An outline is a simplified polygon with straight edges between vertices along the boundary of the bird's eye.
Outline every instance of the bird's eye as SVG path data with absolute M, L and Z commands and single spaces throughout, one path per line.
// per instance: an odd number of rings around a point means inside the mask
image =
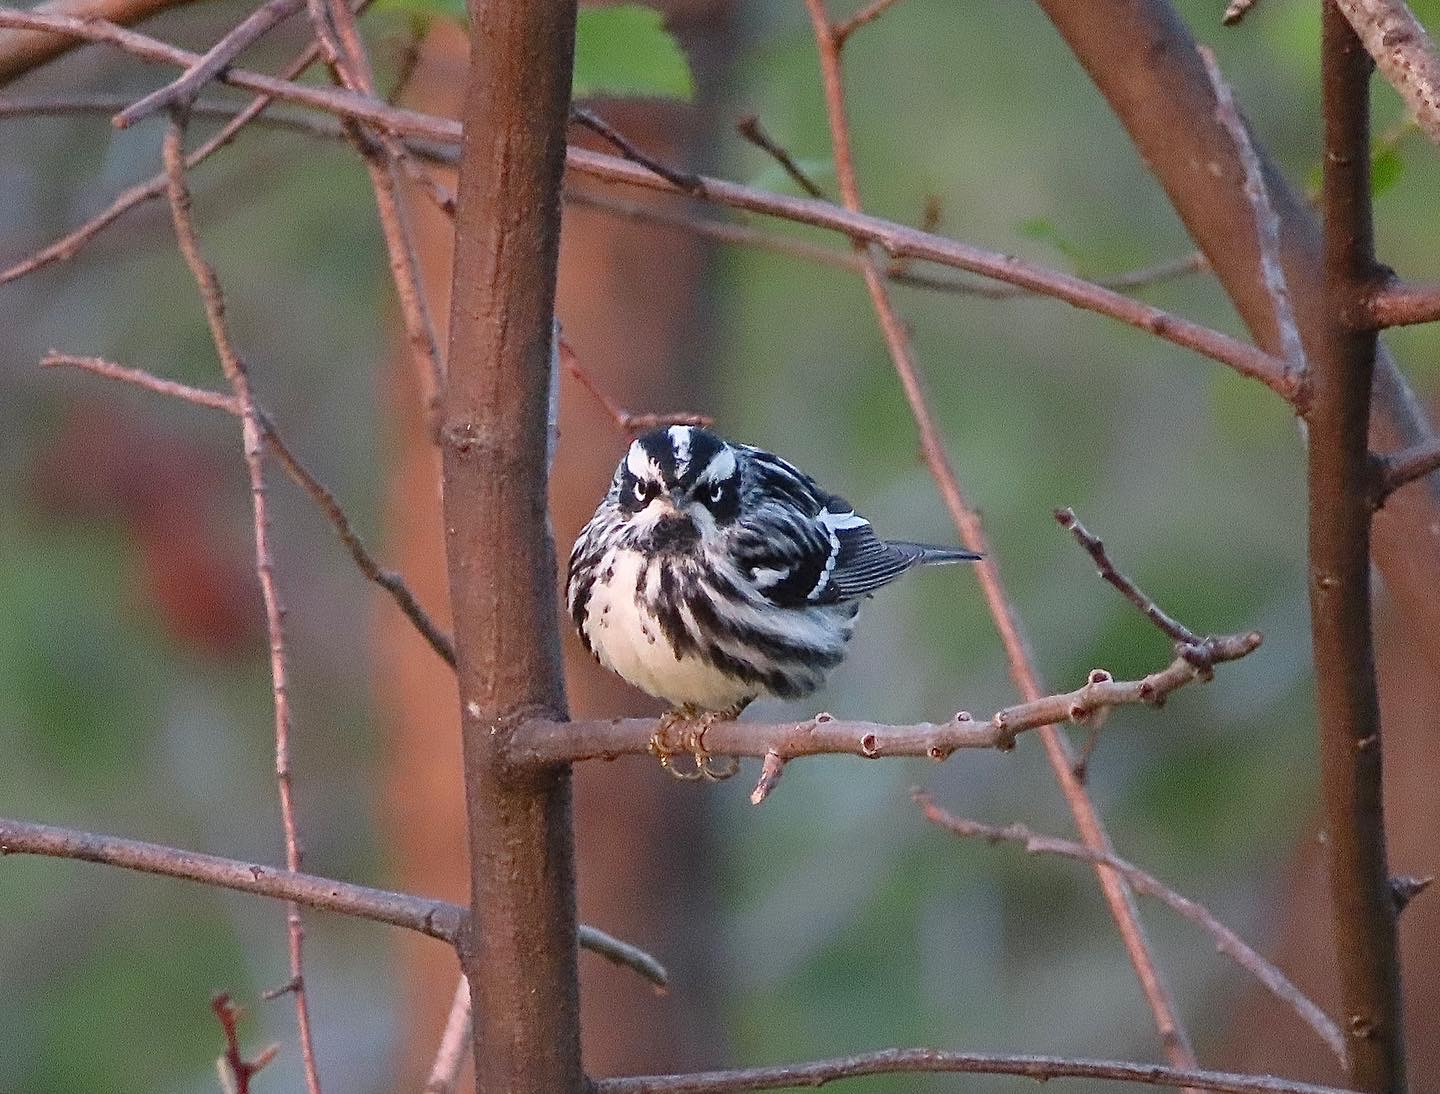
M 719 503 L 722 499 L 724 495 L 724 488 L 723 483 L 716 482 L 711 488 L 709 497 L 712 504 Z
M 644 502 L 650 499 L 652 491 L 652 485 L 642 481 L 637 481 L 633 488 L 635 498 L 639 501 Z

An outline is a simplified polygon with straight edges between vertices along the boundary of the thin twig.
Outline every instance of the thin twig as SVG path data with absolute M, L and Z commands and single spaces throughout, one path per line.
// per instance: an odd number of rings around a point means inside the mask
M 1369 296 L 1366 309 L 1370 322 L 1378 329 L 1440 321 L 1440 285 L 1409 283 L 1393 280 L 1378 286 Z
M 211 1007 L 221 1025 L 227 1046 L 220 1062 L 228 1069 L 236 1094 L 250 1094 L 250 1080 L 277 1056 L 280 1047 L 278 1043 L 269 1046 L 253 1059 L 246 1059 L 241 1052 L 238 1033 L 238 1022 L 243 1010 L 233 1004 L 228 993 L 221 992 L 213 997 Z
M 468 981 L 462 974 L 458 979 L 443 1033 L 424 1088 L 424 1094 L 452 1094 L 456 1090 L 460 1075 L 469 1052 L 472 1029 L 471 999 Z
M 1216 116 L 1233 140 L 1244 177 L 1243 188 L 1252 210 L 1262 279 L 1266 291 L 1272 303 L 1273 315 L 1280 343 L 1290 372 L 1301 391 L 1309 369 L 1281 258 L 1280 220 L 1272 202 L 1260 162 L 1246 126 L 1237 109 L 1232 92 L 1221 71 L 1213 51 L 1201 45 L 1198 49 L 1216 96 Z
M 1184 896 L 1135 865 L 1113 853 L 1102 852 L 1072 841 L 1039 835 L 1020 824 L 997 826 L 957 817 L 936 804 L 929 795 L 917 789 L 912 795 L 928 820 L 958 836 L 983 839 L 993 844 L 1007 841 L 1022 844 L 1027 852 L 1053 854 L 1093 864 L 1105 864 L 1124 876 L 1132 888 L 1160 900 L 1177 913 L 1209 933 L 1218 951 L 1229 957 L 1290 1008 L 1329 1046 L 1343 1068 L 1347 1063 L 1344 1037 L 1336 1023 L 1298 989 L 1285 975 L 1221 922 L 1204 906 Z
M 1179 654 L 1168 665 L 1142 678 L 1119 681 L 1100 668 L 1089 673 L 1085 684 L 1069 692 L 1040 696 L 1002 709 L 980 721 L 962 710 L 946 722 L 894 725 L 838 719 L 824 712 L 804 721 L 773 724 L 719 721 L 705 729 L 704 746 L 717 755 L 778 758 L 772 764 L 810 755 L 845 754 L 864 758 L 923 757 L 942 761 L 960 749 L 1011 749 L 1021 733 L 1087 719 L 1102 711 L 1125 705 L 1160 706 L 1172 692 L 1206 676 L 1203 670 Z M 507 742 L 507 761 L 519 768 L 544 767 L 562 763 L 648 753 L 655 730 L 654 719 L 632 718 L 570 722 L 535 719 L 516 726 Z M 1237 660 L 1254 652 L 1261 644 L 1260 634 L 1253 632 L 1210 638 L 1215 663 Z
M 108 835 L 0 817 L 0 855 L 25 854 L 89 862 L 179 879 L 269 898 L 292 901 L 314 909 L 411 930 L 456 945 L 468 914 L 463 907 L 446 901 L 393 892 L 264 865 Z M 653 955 L 584 923 L 578 929 L 579 946 L 632 971 L 663 991 L 669 985 L 668 971 Z
M 169 84 L 147 95 L 118 113 L 112 121 L 115 126 L 123 129 L 172 106 L 187 107 L 210 81 L 250 45 L 303 8 L 305 0 L 268 0 L 263 5 L 224 35 L 202 58 Z
M 1079 520 L 1072 509 L 1068 507 L 1054 511 L 1056 521 L 1071 533 L 1096 564 L 1099 576 L 1118 590 L 1165 634 L 1182 647 L 1203 648 L 1207 641 L 1163 610 L 1129 578 L 1118 570 L 1110 560 L 1103 541 L 1089 532 Z
M 170 206 L 178 245 L 196 282 L 219 360 L 240 407 L 245 461 L 252 498 L 256 567 L 265 606 L 274 710 L 275 768 L 288 870 L 299 872 L 303 857 L 295 808 L 290 753 L 291 719 L 282 606 L 276 581 L 263 464 L 263 433 L 245 365 L 232 340 L 227 326 L 223 293 L 216 272 L 204 256 L 192 217 L 191 197 L 185 175 L 184 114 L 174 114 L 166 131 L 162 147 Z M 303 927 L 298 903 L 288 902 L 286 910 L 291 975 L 297 984 L 294 994 L 299 1040 L 309 1094 L 319 1094 L 320 1088 L 303 967 Z
M 1376 482 L 1372 498 L 1373 508 L 1380 509 L 1395 490 L 1423 478 L 1440 468 L 1440 438 L 1436 438 L 1398 453 L 1389 454 L 1375 458 Z
M 990 550 L 982 520 L 961 489 L 922 385 L 909 335 L 894 308 L 878 263 L 866 248 L 865 283 L 920 436 L 922 454 L 965 546 L 981 555 L 976 572 L 1009 662 L 1011 676 L 1025 701 L 1037 701 L 1045 692 L 1015 609 L 1006 592 L 994 553 Z M 1096 867 L 1101 887 L 1155 1021 L 1167 1057 L 1178 1067 L 1195 1067 L 1196 1057 L 1169 990 L 1160 974 L 1141 925 L 1133 894 L 1119 875 L 1101 865 Z M 840 49 L 835 42 L 824 0 L 805 0 L 816 43 L 836 168 L 843 204 L 855 215 L 863 208 L 853 156 L 842 78 Z M 1066 738 L 1052 723 L 1038 726 L 1050 766 L 1086 844 L 1102 852 L 1114 850 L 1093 802 L 1074 772 L 1074 755 Z
M 348 118 L 343 127 L 347 137 L 365 164 L 375 196 L 377 213 L 386 247 L 388 262 L 412 360 L 434 436 L 438 434 L 444 384 L 445 364 L 422 279 L 406 206 L 398 182 L 398 173 L 404 166 L 419 176 L 426 193 L 443 208 L 454 209 L 454 200 L 410 162 L 410 155 L 398 135 L 381 127 L 368 130 Z M 375 94 L 374 74 L 354 14 L 345 0 L 310 0 L 311 22 L 336 84 L 371 99 Z
M 700 177 L 693 173 L 673 168 L 642 151 L 621 133 L 593 111 L 572 104 L 570 108 L 570 120 L 597 134 L 617 149 L 624 158 L 637 164 L 684 192 L 698 196 L 703 195 L 704 186 Z
M 1020 287 L 1116 319 L 1221 362 L 1292 401 L 1298 395 L 1285 362 L 1252 345 L 1079 278 L 902 225 L 812 199 L 782 195 L 701 176 L 702 192 L 686 191 L 711 202 L 839 232 L 849 238 L 877 243 L 892 257 L 914 259 L 960 269 Z M 371 97 L 283 80 L 232 67 L 221 75 L 225 82 L 338 115 L 372 123 L 397 133 L 454 145 L 461 139 L 459 123 L 409 110 L 395 108 Z M 185 67 L 195 60 L 195 54 L 109 24 L 0 8 L 0 24 L 55 31 L 112 43 L 148 61 Z M 675 185 L 643 166 L 618 157 L 572 146 L 567 152 L 567 167 L 577 174 L 654 189 L 671 189 Z
M 805 192 L 816 199 L 827 199 L 825 192 L 798 164 L 788 150 L 773 140 L 761 125 L 757 116 L 749 115 L 736 122 L 736 130 L 741 136 L 773 158 L 789 177 Z
M 645 431 L 667 425 L 686 425 L 708 427 L 713 424 L 713 419 L 704 415 L 687 412 L 663 413 L 633 413 L 623 408 L 607 395 L 583 366 L 573 347 L 563 335 L 557 335 L 555 342 L 560 362 L 569 374 L 586 389 L 628 439 Z
M 843 49 L 849 38 L 855 31 L 877 19 L 896 3 L 896 0 L 871 0 L 873 1 L 845 20 L 832 26 L 831 33 L 837 50 Z
M 1201 1088 L 1215 1094 L 1350 1094 L 1339 1089 L 1266 1076 L 1237 1074 L 1132 1062 L 1015 1055 L 999 1055 L 918 1048 L 894 1049 L 805 1063 L 677 1075 L 636 1076 L 593 1080 L 593 1094 L 732 1094 L 736 1092 L 818 1087 L 831 1082 L 872 1075 L 928 1073 L 1010 1075 L 1042 1082 L 1069 1077 L 1163 1086 Z
M 265 440 L 288 475 L 310 495 L 331 524 L 362 574 L 390 594 L 397 606 L 436 653 L 453 669 L 455 657 L 452 640 L 426 613 L 400 574 L 382 567 L 368 551 L 334 494 L 297 458 L 279 433 L 271 416 L 258 405 L 256 411 Z M 243 417 L 241 405 L 234 396 L 195 387 L 159 377 L 143 370 L 120 365 L 100 358 L 65 355 L 51 351 L 40 361 L 43 367 L 69 366 L 195 404 Z

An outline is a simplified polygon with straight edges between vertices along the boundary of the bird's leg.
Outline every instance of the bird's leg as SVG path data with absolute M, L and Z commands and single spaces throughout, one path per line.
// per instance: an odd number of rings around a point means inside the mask
M 681 742 L 693 754 L 697 775 L 707 781 L 721 781 L 734 775 L 739 769 L 738 757 L 725 757 L 722 764 L 716 764 L 705 746 L 704 737 L 709 728 L 715 723 L 735 720 L 751 700 L 747 699 L 718 711 L 706 711 L 683 732 Z
M 659 724 L 648 745 L 648 751 L 659 760 L 661 767 L 674 777 L 686 781 L 698 780 L 703 777 L 699 763 L 694 770 L 686 770 L 673 764 L 674 757 L 692 751 L 684 734 L 678 742 L 672 737 L 676 726 L 693 722 L 702 714 L 699 708 L 692 704 L 685 704 L 680 707 L 666 712 L 660 719 Z

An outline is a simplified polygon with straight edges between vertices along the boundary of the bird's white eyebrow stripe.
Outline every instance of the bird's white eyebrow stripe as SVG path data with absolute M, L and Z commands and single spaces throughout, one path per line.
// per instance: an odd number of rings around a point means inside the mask
M 736 460 L 732 450 L 727 446 L 720 449 L 710 460 L 706 466 L 697 477 L 697 482 L 723 482 L 734 474 L 736 467 Z
M 668 430 L 674 453 L 676 480 L 683 478 L 689 466 L 692 440 L 692 428 L 684 425 L 671 425 Z
M 628 450 L 625 462 L 627 469 L 637 478 L 659 478 L 658 468 L 639 441 L 634 441 Z

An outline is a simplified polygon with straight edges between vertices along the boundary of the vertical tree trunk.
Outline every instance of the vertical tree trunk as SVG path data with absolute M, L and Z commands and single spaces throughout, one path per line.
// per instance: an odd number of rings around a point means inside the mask
M 1405 1077 L 1394 903 L 1389 890 L 1381 776 L 1381 732 L 1374 661 L 1370 585 L 1371 468 L 1367 432 L 1378 338 L 1358 322 L 1363 291 L 1376 277 L 1370 194 L 1369 79 L 1373 64 L 1333 0 L 1326 0 L 1323 21 L 1325 323 L 1313 361 L 1313 400 L 1310 408 L 1308 457 L 1311 621 L 1331 889 L 1352 1086 L 1368 1092 L 1403 1092 Z
M 580 918 L 656 952 L 670 969 L 676 989 L 661 997 L 607 961 L 581 953 L 581 1022 L 585 1063 L 597 1074 L 697 1070 L 721 1059 L 719 932 L 713 929 L 717 875 L 710 865 L 711 796 L 665 778 L 649 760 L 631 758 L 575 770 L 574 805 Z M 708 245 L 687 234 L 574 207 L 565 210 L 556 309 L 592 377 L 634 410 L 705 408 L 710 327 L 703 316 Z M 377 677 L 387 724 L 385 827 L 398 887 L 462 900 L 467 886 L 459 729 L 451 672 L 407 625 L 387 597 L 379 597 Z M 433 615 L 448 622 L 439 495 L 439 453 L 430 436 L 406 354 L 397 353 L 388 370 L 385 401 L 391 426 L 385 552 Z M 549 481 L 559 554 L 592 511 L 626 442 L 604 411 L 581 389 L 562 378 L 559 448 Z M 448 1009 L 455 970 L 452 954 L 429 939 L 407 936 L 396 939 L 404 989 L 395 1088 L 418 1089 L 429 1069 Z M 692 164 L 703 159 L 718 121 L 713 103 L 692 106 L 648 100 L 599 103 L 602 114 L 643 147 L 669 162 Z M 701 91 L 722 85 L 731 53 L 733 6 L 728 0 L 668 0 L 660 5 L 691 59 Z M 453 24 L 437 23 L 428 35 L 406 102 L 432 113 L 458 118 L 467 51 L 464 32 Z M 564 644 L 568 701 L 575 718 L 642 714 L 659 706 L 600 667 L 568 636 Z M 453 224 L 416 190 L 411 205 L 427 291 L 437 321 L 448 316 Z M 657 269 L 666 273 L 637 294 L 634 285 Z
M 576 16 L 574 0 L 471 0 L 471 60 L 464 109 L 442 451 L 444 509 L 452 614 L 455 619 L 471 867 L 472 928 L 461 950 L 473 1000 L 476 1089 L 484 1094 L 578 1094 L 581 1088 L 573 847 L 568 766 L 520 775 L 504 768 L 498 748 L 519 719 L 542 712 L 564 716 L 565 704 L 554 588 L 555 560 L 547 509 L 547 462 L 552 323 L 560 228 L 560 197 Z

